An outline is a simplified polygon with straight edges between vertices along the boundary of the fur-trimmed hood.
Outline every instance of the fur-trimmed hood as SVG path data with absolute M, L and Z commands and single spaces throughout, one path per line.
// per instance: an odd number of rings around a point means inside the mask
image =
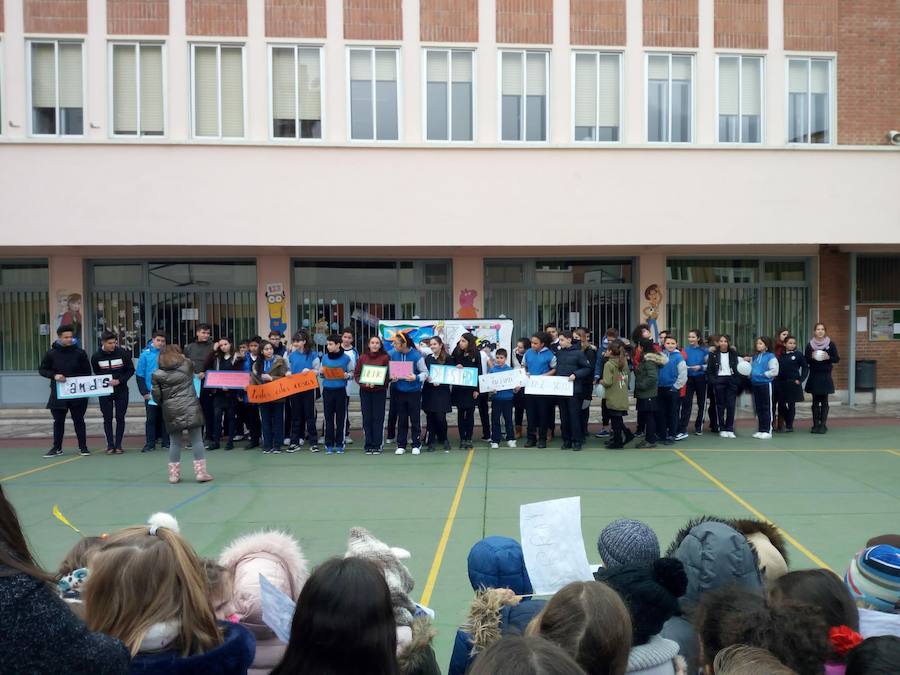
M 411 557 L 410 552 L 404 549 L 390 546 L 375 537 L 363 527 L 352 527 L 350 533 L 345 558 L 354 557 L 365 559 L 375 564 L 383 573 L 390 591 L 395 618 L 398 626 L 411 626 L 417 608 L 409 595 L 414 587 L 414 580 L 408 569 L 401 561 Z
M 400 626 L 397 630 L 397 661 L 401 675 L 415 675 L 440 674 L 440 670 L 437 664 L 432 645 L 436 632 L 430 619 L 424 616 L 420 616 L 415 618 L 410 626 Z

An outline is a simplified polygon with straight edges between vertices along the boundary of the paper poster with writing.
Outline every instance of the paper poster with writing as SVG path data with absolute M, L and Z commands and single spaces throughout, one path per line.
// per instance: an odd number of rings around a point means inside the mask
M 385 366 L 362 365 L 360 372 L 360 384 L 379 386 L 384 385 L 387 376 L 388 368 Z
M 520 535 L 526 567 L 536 595 L 551 595 L 572 581 L 592 581 L 593 577 L 585 550 L 581 524 L 580 496 L 520 505 Z

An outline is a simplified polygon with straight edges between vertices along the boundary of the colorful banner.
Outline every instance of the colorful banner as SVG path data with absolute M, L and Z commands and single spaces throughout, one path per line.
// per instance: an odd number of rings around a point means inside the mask
M 388 371 L 388 367 L 386 366 L 362 365 L 360 373 L 360 384 L 363 384 L 379 386 L 384 385 Z
M 573 382 L 566 377 L 558 376 L 529 376 L 526 382 L 525 393 L 531 395 L 564 396 L 573 396 Z
M 432 364 L 429 370 L 429 378 L 432 383 L 451 385 L 474 387 L 478 387 L 478 372 L 477 368 L 459 368 L 455 366 L 447 366 Z
M 478 380 L 480 392 L 500 391 L 509 390 L 526 385 L 527 376 L 523 368 L 519 368 L 479 376 Z
M 403 379 L 413 374 L 414 361 L 390 361 L 390 374 L 391 378 Z
M 400 332 L 406 333 L 424 355 L 431 354 L 426 344 L 429 337 L 439 336 L 447 346 L 448 352 L 452 352 L 462 334 L 468 332 L 474 334 L 479 347 L 484 341 L 492 344 L 492 351 L 499 347 L 505 348 L 510 353 L 512 348 L 514 323 L 509 319 L 443 319 L 433 320 L 380 321 L 379 326 L 379 333 L 387 345 L 393 336 Z
M 347 380 L 347 371 L 341 367 L 332 367 L 326 366 L 321 368 L 322 375 L 324 379 L 333 380 Z
M 63 382 L 57 382 L 57 399 L 72 399 L 105 396 L 111 394 L 113 390 L 111 383 L 112 376 L 108 375 L 91 375 L 87 376 L 79 376 L 69 377 Z
M 203 388 L 233 389 L 244 390 L 250 383 L 250 373 L 246 371 L 207 371 L 203 383 Z
M 299 374 L 291 375 L 260 385 L 247 385 L 247 398 L 250 403 L 264 403 L 278 400 L 302 392 L 318 388 L 318 379 L 314 371 Z

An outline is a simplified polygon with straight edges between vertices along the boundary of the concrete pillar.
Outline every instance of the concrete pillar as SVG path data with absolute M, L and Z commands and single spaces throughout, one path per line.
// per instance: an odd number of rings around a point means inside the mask
M 624 142 L 628 144 L 638 144 L 644 141 L 644 87 L 642 83 L 644 75 L 643 22 L 642 2 L 634 0 L 626 3 L 626 43 L 624 55 L 623 77 L 626 84 L 624 88 L 624 120 L 622 121 Z
M 480 256 L 461 256 L 452 258 L 454 317 L 463 319 L 484 317 L 484 259 Z
M 247 118 L 245 122 L 245 135 L 247 139 L 258 142 L 265 142 L 269 139 L 268 98 L 268 63 L 267 44 L 265 36 L 265 2 L 249 2 L 247 6 L 247 37 L 245 51 L 246 75 L 245 89 L 247 93 Z
M 264 337 L 272 330 L 278 330 L 288 336 L 297 328 L 292 320 L 294 313 L 291 297 L 292 275 L 291 257 L 287 255 L 266 255 L 257 257 L 257 283 L 258 333 Z
M 85 314 L 85 304 L 84 262 L 82 256 L 71 256 L 60 255 L 48 257 L 50 334 L 47 339 L 50 345 L 56 338 L 56 328 L 62 323 L 74 323 L 76 327 L 76 336 L 83 347 L 89 336 L 84 326 Z M 93 350 L 90 345 L 88 351 Z

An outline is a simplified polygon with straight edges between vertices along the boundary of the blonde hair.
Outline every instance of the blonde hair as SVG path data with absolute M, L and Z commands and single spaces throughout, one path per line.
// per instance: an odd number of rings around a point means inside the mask
M 155 528 L 155 534 L 151 534 L 151 526 L 137 526 L 124 529 L 110 536 L 105 545 L 91 556 L 91 573 L 82 596 L 85 607 L 85 620 L 90 630 L 102 632 L 122 641 L 134 657 L 138 652 L 145 635 L 153 624 L 173 620 L 181 621 L 179 638 L 173 647 L 179 649 L 182 656 L 205 652 L 223 643 L 222 634 L 217 625 L 209 597 L 209 586 L 200 560 L 188 543 L 178 533 L 163 527 Z
M 204 558 L 200 560 L 209 588 L 209 598 L 216 617 L 220 621 L 234 612 L 232 604 L 233 600 L 233 578 L 231 572 L 214 560 Z
M 781 663 L 771 652 L 761 648 L 740 644 L 736 644 L 725 648 L 718 652 L 714 660 L 713 671 L 716 675 L 796 675 L 795 671 Z
M 169 344 L 162 348 L 158 358 L 158 367 L 167 369 L 177 367 L 185 358 L 181 349 L 177 344 Z
M 76 570 L 80 568 L 87 568 L 90 555 L 100 546 L 105 542 L 106 537 L 95 536 L 81 537 L 72 548 L 68 552 L 61 562 L 55 577 L 58 580 Z

